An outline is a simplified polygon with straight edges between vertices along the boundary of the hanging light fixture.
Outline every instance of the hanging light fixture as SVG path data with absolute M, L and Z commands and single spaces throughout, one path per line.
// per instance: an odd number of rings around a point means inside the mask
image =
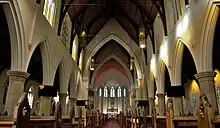
M 134 68 L 134 57 L 131 57 L 130 60 L 130 70 L 133 70 Z
M 92 72 L 95 68 L 95 61 L 93 57 L 92 57 L 90 65 L 90 69 Z
M 84 37 L 85 37 L 86 33 L 84 29 L 81 33 L 81 36 Z
M 144 21 L 141 21 L 139 29 L 139 41 L 140 45 L 139 43 L 140 47 L 141 48 L 145 48 L 146 47 L 145 44 L 145 28 L 143 22 Z

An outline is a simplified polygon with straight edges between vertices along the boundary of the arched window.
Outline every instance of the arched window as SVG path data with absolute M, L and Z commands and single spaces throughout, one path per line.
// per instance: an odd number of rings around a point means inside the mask
M 28 100 L 30 107 L 31 108 L 32 108 L 33 102 L 33 92 L 32 87 L 30 87 L 28 93 Z
M 99 91 L 99 95 L 101 98 L 102 94 L 102 89 L 100 87 Z
M 104 97 L 108 97 L 108 90 L 106 86 L 105 85 L 104 92 Z
M 118 97 L 121 97 L 121 92 L 122 94 L 121 89 L 121 88 L 120 85 L 117 91 L 118 95 Z
M 44 7 L 43 14 L 46 18 L 52 27 L 54 26 L 56 11 L 55 0 L 45 0 L 45 1 Z
M 126 89 L 124 87 L 124 97 L 126 97 L 126 93 L 127 93 Z
M 112 85 L 110 92 L 110 97 L 115 97 L 115 90 L 113 86 Z

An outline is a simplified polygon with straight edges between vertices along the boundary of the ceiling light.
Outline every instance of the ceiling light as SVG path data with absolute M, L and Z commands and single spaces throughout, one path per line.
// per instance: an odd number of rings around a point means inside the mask
M 139 34 L 140 36 L 144 36 L 144 32 L 142 30 Z
M 94 71 L 94 68 L 92 67 L 89 69 L 92 71 Z
M 145 44 L 141 44 L 140 47 L 141 48 L 145 48 L 146 47 Z

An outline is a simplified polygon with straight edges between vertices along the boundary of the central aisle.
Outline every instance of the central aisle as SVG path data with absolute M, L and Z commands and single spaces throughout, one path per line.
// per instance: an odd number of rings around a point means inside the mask
M 115 121 L 109 121 L 102 127 L 105 128 L 121 128 L 119 124 Z

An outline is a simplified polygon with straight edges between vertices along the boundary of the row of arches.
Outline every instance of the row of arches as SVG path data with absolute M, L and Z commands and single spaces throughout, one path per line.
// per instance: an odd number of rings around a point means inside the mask
M 162 59 L 160 63 L 161 71 L 159 72 L 163 74 L 159 75 L 160 78 L 161 76 L 160 80 L 164 86 L 164 90 L 162 89 L 161 93 L 169 93 L 165 90 L 167 90 L 168 86 L 179 86 L 183 86 L 184 92 L 183 99 L 183 106 L 182 106 L 185 114 L 190 113 L 190 112 L 195 114 L 199 104 L 199 99 L 200 93 L 202 88 L 199 83 L 198 78 L 196 78 L 196 74 L 197 74 L 202 71 L 204 72 L 207 71 L 211 71 L 216 73 L 216 75 L 213 75 L 214 87 L 209 87 L 214 89 L 214 97 L 216 97 L 218 107 L 219 105 L 219 96 L 218 81 L 219 65 L 220 65 L 218 57 L 219 53 L 219 38 L 218 36 L 220 28 L 219 27 L 219 17 L 218 20 L 214 20 L 213 22 L 217 21 L 215 27 L 215 32 L 213 32 L 213 41 L 208 44 L 205 48 L 203 42 L 201 46 L 204 46 L 200 49 L 205 51 L 201 54 L 202 60 L 206 59 L 207 61 L 206 62 L 202 61 L 202 63 L 197 62 L 196 64 L 195 61 L 195 55 L 193 55 L 191 50 L 189 48 L 184 41 L 179 39 L 177 45 L 176 49 L 177 48 L 176 52 L 178 53 L 175 59 L 174 59 L 176 63 L 173 65 L 166 66 L 168 65 Z M 209 49 L 212 48 L 212 50 Z M 208 35 L 203 35 L 206 36 Z M 206 58 L 209 57 L 208 59 Z M 171 66 L 176 66 L 174 67 Z M 174 71 L 171 70 L 176 70 Z
M 17 50 L 15 44 L 22 48 L 23 43 L 19 43 L 19 41 L 14 40 L 19 38 L 12 37 L 18 34 L 22 34 L 22 32 L 13 31 L 12 24 L 18 24 L 18 20 L 9 20 L 15 17 L 10 17 L 10 11 L 20 12 L 8 7 L 10 3 L 11 5 L 16 4 L 11 2 L 2 4 L 0 1 L 0 13 L 1 21 L 0 27 L 1 39 L 0 50 L 1 48 L 0 57 L 1 60 L 0 65 L 0 76 L 1 82 L 0 86 L 1 94 L 0 114 L 11 114 L 11 111 L 7 110 L 7 105 L 12 97 L 8 92 L 12 90 L 13 86 L 9 84 L 9 78 L 6 73 L 10 70 L 27 71 L 29 77 L 25 80 L 24 87 L 24 92 L 28 92 L 29 102 L 32 109 L 32 113 L 38 114 L 40 109 L 45 106 L 39 106 L 39 101 L 40 103 L 41 96 L 54 97 L 56 98 L 51 98 L 51 103 L 57 98 L 57 94 L 66 93 L 67 95 L 71 95 L 72 98 L 76 98 L 76 94 L 75 90 L 77 85 L 76 82 L 75 71 L 71 68 L 72 71 L 66 86 L 63 79 L 65 70 L 65 58 L 62 58 L 58 63 L 53 77 L 51 73 L 50 63 L 51 61 L 47 38 L 43 38 L 38 44 L 31 49 L 32 53 L 28 62 L 21 58 L 22 55 L 19 55 L 26 51 L 23 49 L 18 49 L 22 51 L 21 52 Z M 26 67 L 23 65 L 27 62 Z M 51 108 L 52 111 L 55 108 Z M 17 97 L 19 100 L 20 96 Z M 52 83 L 50 82 L 52 78 Z M 11 7 L 15 6 L 10 6 Z

